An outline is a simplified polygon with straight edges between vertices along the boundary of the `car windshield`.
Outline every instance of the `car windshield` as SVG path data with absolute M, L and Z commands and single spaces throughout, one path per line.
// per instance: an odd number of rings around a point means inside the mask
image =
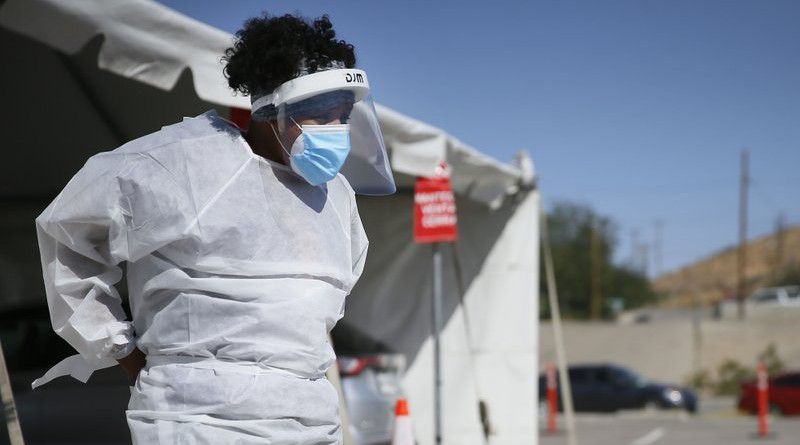
M 758 291 L 751 297 L 754 301 L 759 302 L 763 302 L 774 301 L 778 299 L 777 292 L 772 289 L 764 289 Z
M 633 371 L 626 368 L 618 368 L 617 371 L 618 372 L 617 377 L 620 382 L 624 382 L 628 384 L 628 385 L 632 385 L 640 388 L 645 386 L 649 383 L 647 379 Z

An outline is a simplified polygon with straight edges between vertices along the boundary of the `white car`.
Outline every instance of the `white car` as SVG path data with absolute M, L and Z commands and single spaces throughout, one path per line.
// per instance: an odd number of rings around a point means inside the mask
M 766 304 L 784 306 L 795 306 L 800 307 L 800 286 L 784 286 L 782 287 L 763 288 L 758 290 L 749 297 L 750 301 L 755 304 Z
M 394 410 L 396 401 L 403 396 L 400 386 L 401 377 L 405 366 L 404 357 L 399 354 L 364 354 L 360 355 L 340 355 L 337 360 L 341 381 L 350 420 L 350 431 L 355 445 L 387 445 L 391 444 L 394 422 Z

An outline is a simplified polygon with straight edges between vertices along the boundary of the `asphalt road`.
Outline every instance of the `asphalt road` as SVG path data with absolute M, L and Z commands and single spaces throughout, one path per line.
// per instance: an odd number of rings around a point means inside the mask
M 800 444 L 800 418 L 785 417 L 771 418 L 770 425 L 771 435 L 765 439 L 757 437 L 757 418 L 752 416 L 738 415 L 729 403 L 719 409 L 706 410 L 695 416 L 690 416 L 680 412 L 658 411 L 634 411 L 615 414 L 577 414 L 576 419 L 579 445 L 755 445 L 760 443 L 773 445 Z M 558 445 L 567 444 L 566 436 L 563 430 L 563 419 L 559 418 L 560 433 L 552 436 L 543 431 L 539 440 L 539 445 Z M 541 422 L 542 429 L 547 424 Z

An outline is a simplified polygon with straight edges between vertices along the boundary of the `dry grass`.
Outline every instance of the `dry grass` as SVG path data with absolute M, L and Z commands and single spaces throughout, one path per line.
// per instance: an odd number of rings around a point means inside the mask
M 695 300 L 701 305 L 708 305 L 721 298 L 733 298 L 736 292 L 737 248 L 730 248 L 654 280 L 653 285 L 657 292 L 666 296 L 662 302 L 664 307 L 684 307 L 691 306 Z M 782 258 L 778 258 L 777 250 L 778 238 L 775 234 L 750 241 L 747 246 L 746 291 L 747 295 L 756 289 L 769 284 L 783 268 L 791 265 L 800 266 L 800 225 L 785 229 L 783 237 L 784 243 Z

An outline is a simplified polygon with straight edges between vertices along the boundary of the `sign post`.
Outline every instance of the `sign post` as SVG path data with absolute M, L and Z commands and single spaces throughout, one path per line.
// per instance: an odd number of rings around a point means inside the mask
M 421 244 L 432 244 L 433 270 L 432 327 L 434 342 L 434 390 L 435 422 L 435 444 L 442 444 L 442 401 L 441 392 L 442 388 L 441 365 L 440 333 L 442 321 L 442 273 L 441 242 L 453 242 L 457 240 L 457 222 L 455 202 L 449 178 L 449 168 L 443 163 L 436 169 L 436 177 L 418 178 L 415 185 L 414 236 L 415 242 Z
M 440 333 L 442 321 L 442 282 L 441 278 L 442 272 L 440 243 L 433 243 L 433 278 L 432 321 L 434 340 L 434 384 L 435 424 L 435 442 L 437 445 L 442 443 L 442 400 L 441 393 L 442 389 L 441 360 Z

